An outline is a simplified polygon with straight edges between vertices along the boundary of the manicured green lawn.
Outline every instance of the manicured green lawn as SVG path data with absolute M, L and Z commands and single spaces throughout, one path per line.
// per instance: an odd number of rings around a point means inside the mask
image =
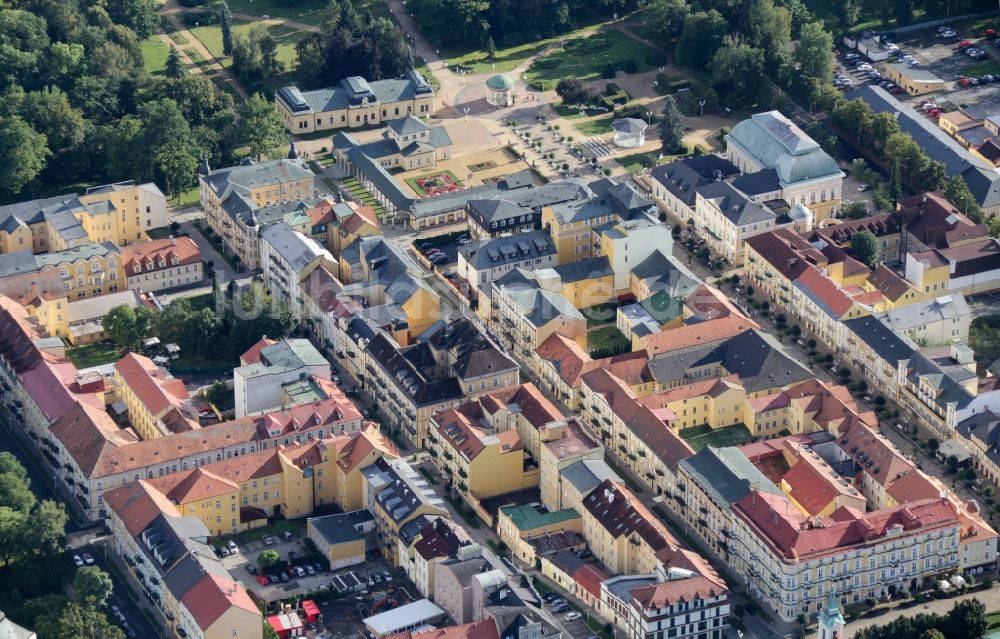
M 1000 62 L 992 61 L 985 61 L 972 64 L 958 69 L 957 72 L 968 76 L 980 76 L 988 74 L 995 75 L 1000 74 Z
M 425 175 L 408 178 L 405 181 L 414 191 L 418 196 L 423 197 L 429 195 L 417 184 L 417 180 L 443 175 L 447 176 L 457 185 L 461 187 L 462 183 L 453 172 L 449 170 L 443 171 L 434 171 Z
M 153 35 L 142 43 L 141 48 L 143 56 L 145 70 L 152 75 L 162 75 L 164 71 L 166 62 L 169 52 L 169 46 L 162 42 L 158 35 Z
M 416 70 L 425 78 L 430 86 L 436 91 L 440 89 L 440 84 L 436 78 L 432 75 L 430 69 L 421 56 L 415 56 L 414 61 L 416 66 Z
M 712 430 L 709 425 L 703 425 L 686 428 L 679 431 L 679 435 L 697 452 L 708 446 L 717 447 L 738 446 L 751 441 L 753 437 L 748 428 L 742 424 L 736 424 Z
M 489 61 L 486 50 L 474 50 L 470 51 L 453 49 L 447 49 L 441 52 L 442 58 L 450 65 L 459 65 L 471 67 L 474 73 L 486 73 L 494 69 L 498 73 L 508 72 L 526 63 L 529 59 L 561 41 L 593 33 L 597 25 L 601 24 L 603 19 L 596 15 L 584 12 L 580 17 L 584 18 L 580 27 L 572 32 L 546 39 L 524 44 L 498 49 L 494 61 Z
M 574 126 L 584 135 L 588 137 L 602 135 L 612 131 L 612 123 L 614 119 L 613 115 L 608 116 L 581 122 L 573 122 Z
M 654 166 L 667 163 L 684 156 L 680 155 L 662 155 L 657 151 L 652 152 L 636 153 L 617 158 L 618 163 L 622 165 L 628 173 L 634 173 L 648 166 Z
M 277 53 L 277 59 L 285 64 L 287 69 L 291 69 L 296 59 L 295 45 L 308 34 L 306 32 L 279 25 L 263 25 L 278 44 Z M 231 64 L 231 60 L 223 55 L 222 34 L 219 25 L 209 25 L 189 29 L 204 45 L 210 53 L 223 63 L 227 67 Z M 234 21 L 233 34 L 239 34 L 245 37 L 256 23 Z
M 229 0 L 228 5 L 232 13 L 288 19 L 312 25 L 318 25 L 322 17 L 323 11 L 327 4 L 327 0 L 298 0 L 291 2 L 284 0 Z M 355 0 L 353 4 L 358 12 L 363 18 L 370 10 L 375 17 L 389 17 L 390 13 L 384 0 Z
M 111 342 L 102 342 L 82 346 L 66 348 L 66 355 L 78 369 L 88 368 L 114 362 L 121 358 L 124 354 L 124 350 L 117 345 Z
M 601 304 L 581 309 L 580 310 L 586 319 L 588 327 L 598 326 L 615 321 L 618 303 L 610 303 L 608 304 Z
M 602 71 L 609 62 L 619 68 L 623 67 L 626 61 L 632 60 L 637 64 L 637 73 L 653 69 L 646 59 L 658 53 L 632 37 L 614 29 L 566 41 L 564 46 L 558 48 L 533 63 L 527 73 L 527 80 L 534 84 L 541 84 L 552 89 L 561 78 L 575 78 L 583 80 L 597 80 L 601 78 Z
M 628 352 L 631 348 L 631 341 L 626 337 L 614 326 L 606 326 L 604 327 L 595 329 L 588 332 L 588 348 L 592 355 L 596 352 L 598 356 L 605 357 L 615 354 Z

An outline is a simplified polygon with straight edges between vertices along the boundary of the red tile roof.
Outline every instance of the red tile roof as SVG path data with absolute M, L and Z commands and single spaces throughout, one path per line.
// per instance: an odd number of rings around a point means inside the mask
M 844 293 L 842 289 L 830 279 L 821 273 L 816 267 L 809 266 L 799 275 L 796 281 L 804 288 L 812 293 L 812 298 L 820 303 L 829 314 L 836 319 L 843 319 L 854 305 L 851 298 Z
M 199 249 L 195 242 L 189 237 L 178 237 L 172 239 L 152 240 L 128 245 L 122 248 L 122 261 L 126 277 L 181 265 L 197 264 L 203 260 Z M 165 262 L 165 266 L 160 266 L 161 259 Z M 148 267 L 151 260 L 154 268 Z M 172 263 L 176 258 L 177 264 Z
M 582 506 L 614 539 L 635 533 L 641 538 L 655 551 L 670 547 L 678 547 L 677 541 L 658 518 L 624 485 L 607 479 L 584 498 Z
M 596 360 L 591 359 L 590 355 L 574 341 L 558 333 L 554 333 L 535 349 L 539 357 L 552 363 L 563 381 L 571 388 L 579 388 L 581 376 L 590 371 L 597 369 L 610 369 L 633 385 L 652 379 L 648 369 L 648 357 L 644 351 L 634 351 Z
M 546 424 L 563 419 L 563 414 L 533 383 L 530 382 L 488 393 L 477 398 L 485 412 L 493 414 L 512 405 L 517 406 L 520 413 L 533 427 L 539 428 Z
M 654 610 L 668 607 L 681 602 L 691 602 L 698 599 L 705 599 L 719 596 L 728 593 L 727 589 L 720 586 L 712 580 L 702 576 L 693 576 L 687 578 L 672 580 L 643 587 L 632 590 L 633 605 L 637 604 L 644 610 Z
M 947 499 L 925 500 L 865 514 L 860 519 L 806 518 L 785 496 L 754 491 L 733 505 L 734 514 L 739 517 L 781 557 L 792 560 L 803 560 L 866 545 L 883 538 L 891 527 L 899 524 L 903 531 L 898 540 L 920 531 L 959 527 L 959 520 Z
M 191 399 L 182 380 L 172 377 L 166 370 L 159 367 L 147 357 L 129 352 L 113 366 L 124 383 L 154 417 L 159 417 L 172 407 L 180 407 L 182 402 Z
M 250 597 L 243 585 L 235 581 L 212 574 L 206 574 L 191 588 L 182 596 L 181 601 L 201 629 L 208 630 L 222 616 L 234 608 L 260 616 L 259 610 Z
M 841 491 L 837 490 L 830 477 L 803 460 L 795 463 L 789 471 L 783 476 L 782 480 L 787 483 L 790 489 L 790 497 L 802 508 L 811 515 L 816 515 L 823 511 L 828 505 L 840 495 Z
M 239 485 L 223 476 L 209 470 L 210 464 L 187 472 L 175 473 L 152 479 L 146 480 L 149 485 L 161 493 L 174 503 L 183 504 L 205 500 L 234 492 L 239 490 Z
M 879 291 L 892 301 L 896 301 L 904 295 L 910 288 L 908 282 L 894 272 L 884 264 L 880 264 L 872 273 L 868 278 L 868 282 Z
M 166 514 L 170 516 L 181 516 L 180 511 L 162 492 L 154 488 L 146 480 L 138 480 L 110 490 L 104 493 L 104 499 L 108 509 L 116 515 L 130 535 L 137 536 L 151 524 L 154 519 L 162 514 Z
M 242 366 L 259 363 L 261 359 L 261 350 L 270 346 L 277 344 L 277 340 L 272 340 L 264 336 L 244 353 L 240 357 L 240 361 Z
M 659 354 L 683 350 L 689 348 L 718 343 L 751 329 L 760 328 L 755 322 L 740 315 L 733 314 L 716 319 L 686 325 L 652 334 L 645 338 L 646 350 L 650 358 Z
M 601 584 L 612 577 L 595 564 L 585 564 L 576 570 L 572 576 L 575 582 L 584 590 L 596 599 L 600 599 L 601 595 Z

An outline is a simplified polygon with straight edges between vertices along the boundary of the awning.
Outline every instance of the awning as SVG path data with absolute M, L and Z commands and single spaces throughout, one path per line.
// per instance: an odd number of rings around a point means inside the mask
M 950 589 L 951 585 L 948 581 L 944 580 L 940 580 L 937 584 L 938 589 L 942 591 L 946 591 Z
M 962 576 L 956 575 L 950 578 L 951 584 L 958 588 L 964 587 L 966 584 L 966 582 Z
M 304 600 L 302 603 L 302 609 L 306 619 L 310 622 L 315 622 L 318 618 L 320 614 L 320 610 L 313 600 Z

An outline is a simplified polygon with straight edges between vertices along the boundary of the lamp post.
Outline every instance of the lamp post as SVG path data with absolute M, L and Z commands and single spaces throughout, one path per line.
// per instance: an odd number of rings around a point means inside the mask
M 700 99 L 698 103 L 699 103 L 700 112 L 699 115 L 703 117 L 704 104 L 705 106 L 706 100 L 704 99 Z

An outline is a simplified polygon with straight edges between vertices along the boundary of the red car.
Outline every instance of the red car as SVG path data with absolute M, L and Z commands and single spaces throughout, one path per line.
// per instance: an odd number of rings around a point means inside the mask
M 932 109 L 928 114 L 931 118 L 936 119 L 943 113 L 940 109 Z
M 961 78 L 963 79 L 959 80 L 959 84 L 964 87 L 967 87 L 971 85 L 971 80 L 968 78 Z
M 957 49 L 965 49 L 974 45 L 972 42 L 968 40 L 962 40 L 954 47 Z
M 270 581 L 266 575 L 261 574 L 257 576 L 257 580 L 260 585 L 265 586 L 269 585 Z
M 988 28 L 982 33 L 982 37 L 987 38 L 994 38 L 996 35 L 996 30 L 993 28 Z

